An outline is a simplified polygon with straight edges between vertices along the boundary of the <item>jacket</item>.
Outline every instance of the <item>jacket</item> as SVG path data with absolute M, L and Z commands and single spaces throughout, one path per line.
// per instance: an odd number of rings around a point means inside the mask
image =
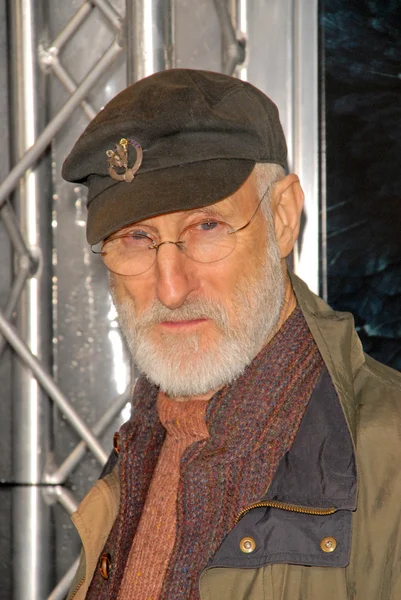
M 270 486 L 263 498 L 238 515 L 237 522 L 201 575 L 199 584 L 200 600 L 357 600 L 401 600 L 401 374 L 365 355 L 353 325 L 352 315 L 334 311 L 320 298 L 311 293 L 304 282 L 292 275 L 292 283 L 299 304 L 318 347 L 326 367 L 313 393 L 291 449 L 282 460 Z M 119 508 L 119 483 L 115 468 L 90 490 L 72 518 L 83 543 L 81 561 L 67 600 L 83 600 Z

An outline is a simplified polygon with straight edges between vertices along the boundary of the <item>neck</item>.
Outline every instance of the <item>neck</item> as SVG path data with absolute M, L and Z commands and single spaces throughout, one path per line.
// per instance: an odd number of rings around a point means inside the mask
M 179 396 L 172 398 L 174 401 L 181 402 L 185 402 L 194 400 L 198 401 L 199 400 L 210 400 L 215 393 L 224 386 L 222 386 L 205 394 L 197 396 Z M 162 391 L 160 391 L 159 394 L 160 397 L 169 397 Z

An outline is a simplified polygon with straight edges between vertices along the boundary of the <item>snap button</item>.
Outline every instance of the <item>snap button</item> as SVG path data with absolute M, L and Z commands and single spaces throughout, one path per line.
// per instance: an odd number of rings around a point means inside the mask
M 240 550 L 245 553 L 252 553 L 256 548 L 256 543 L 254 539 L 250 537 L 245 537 L 241 539 L 239 546 L 240 546 Z
M 113 447 L 117 455 L 119 455 L 121 446 L 120 437 L 119 433 L 115 433 L 113 437 Z
M 337 543 L 336 539 L 333 537 L 328 536 L 323 539 L 322 539 L 320 543 L 320 547 L 322 551 L 328 553 L 332 552 L 336 549 Z
M 109 553 L 105 553 L 107 554 L 103 554 L 100 558 L 99 565 L 99 569 L 100 573 L 103 578 L 103 579 L 107 580 L 109 577 L 111 565 L 111 557 Z

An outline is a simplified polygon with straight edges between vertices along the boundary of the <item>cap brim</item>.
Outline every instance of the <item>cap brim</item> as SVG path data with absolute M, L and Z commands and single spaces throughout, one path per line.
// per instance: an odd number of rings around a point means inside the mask
M 194 209 L 215 203 L 231 195 L 240 188 L 252 171 L 255 164 L 253 160 L 237 159 L 215 159 L 207 161 L 187 164 L 135 175 L 133 182 L 119 182 L 105 190 L 91 201 L 88 209 L 87 240 L 90 245 L 96 244 L 123 227 L 150 217 L 177 211 Z

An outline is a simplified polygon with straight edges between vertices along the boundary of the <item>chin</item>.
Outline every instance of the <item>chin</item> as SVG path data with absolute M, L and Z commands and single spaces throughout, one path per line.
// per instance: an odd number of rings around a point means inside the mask
M 242 373 L 253 357 L 248 356 L 234 347 L 230 340 L 221 337 L 220 343 L 212 342 L 199 336 L 192 335 L 183 337 L 179 336 L 169 336 L 169 339 L 164 339 L 163 344 L 155 343 L 147 337 L 139 341 L 133 352 L 134 361 L 138 369 L 154 384 L 171 397 L 181 396 L 186 397 L 202 395 L 231 383 Z

